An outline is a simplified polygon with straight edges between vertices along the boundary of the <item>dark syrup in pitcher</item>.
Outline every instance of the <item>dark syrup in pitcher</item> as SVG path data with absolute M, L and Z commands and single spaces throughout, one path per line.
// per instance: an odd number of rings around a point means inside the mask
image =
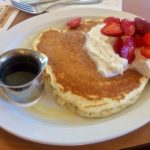
M 23 57 L 19 57 L 19 56 L 16 58 L 9 61 L 11 62 L 9 62 L 2 67 L 4 68 L 0 70 L 2 70 L 1 73 L 0 77 L 2 82 L 9 86 L 19 86 L 27 83 L 31 81 L 35 78 L 39 71 L 37 61 L 36 62 L 33 58 L 27 57 L 29 58 Z

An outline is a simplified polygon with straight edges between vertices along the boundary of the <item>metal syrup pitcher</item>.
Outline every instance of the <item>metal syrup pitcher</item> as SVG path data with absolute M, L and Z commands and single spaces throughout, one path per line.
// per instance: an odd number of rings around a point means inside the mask
M 29 106 L 35 103 L 40 97 L 44 89 L 44 70 L 48 62 L 48 57 L 43 54 L 37 51 L 20 48 L 21 49 L 15 49 L 8 51 L 4 53 L 0 56 L 0 85 L 8 97 L 10 101 L 20 106 Z

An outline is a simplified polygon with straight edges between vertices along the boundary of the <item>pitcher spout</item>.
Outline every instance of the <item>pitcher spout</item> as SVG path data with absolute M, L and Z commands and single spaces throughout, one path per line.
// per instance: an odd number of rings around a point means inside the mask
M 40 52 L 38 52 L 38 56 L 40 64 L 41 72 L 44 72 L 42 71 L 46 68 L 48 61 L 48 57 L 44 54 Z

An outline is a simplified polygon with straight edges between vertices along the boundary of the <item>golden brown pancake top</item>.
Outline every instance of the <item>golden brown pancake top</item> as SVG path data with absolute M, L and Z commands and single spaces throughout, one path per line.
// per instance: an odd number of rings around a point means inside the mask
M 106 78 L 102 76 L 97 72 L 96 67 L 92 60 L 88 56 L 84 47 L 85 41 L 85 37 L 82 31 L 86 31 L 90 29 L 96 23 L 89 22 L 88 26 L 83 23 L 79 29 L 69 30 L 65 32 L 61 32 L 54 30 L 50 29 L 49 31 L 44 32 L 40 39 L 40 43 L 37 45 L 37 49 L 47 55 L 49 59 L 49 63 L 55 75 L 57 82 L 63 86 L 63 91 L 70 91 L 75 94 L 82 96 L 90 100 L 97 99 L 106 98 L 110 98 L 118 100 L 124 98 L 124 96 L 136 88 L 140 86 L 140 80 L 142 76 L 137 72 L 133 70 L 129 70 L 125 71 L 123 75 L 119 75 L 112 78 Z

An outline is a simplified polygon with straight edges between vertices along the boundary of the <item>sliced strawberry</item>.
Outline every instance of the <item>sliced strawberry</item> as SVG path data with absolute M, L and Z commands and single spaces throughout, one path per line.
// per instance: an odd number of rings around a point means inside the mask
M 144 46 L 150 46 L 150 33 L 146 33 L 142 38 L 143 47 Z
M 121 26 L 123 31 L 124 31 L 125 35 L 130 36 L 134 35 L 135 31 L 135 27 L 134 22 L 127 19 L 123 19 L 121 22 Z
M 108 24 L 107 23 L 109 24 L 109 23 L 113 22 L 120 23 L 120 19 L 115 17 L 108 17 L 104 19 L 104 23 Z
M 138 48 L 143 46 L 142 40 L 142 36 L 139 34 L 135 34 L 134 37 L 135 46 Z
M 120 36 L 124 33 L 123 32 L 121 28 L 121 25 L 120 24 L 115 22 L 113 22 L 106 24 L 101 30 L 101 31 L 104 35 L 113 36 Z
M 141 49 L 141 53 L 144 57 L 149 58 L 150 58 L 150 47 L 142 47 Z
M 129 64 L 134 60 L 135 56 L 135 48 L 134 39 L 131 37 L 129 37 L 125 39 L 124 38 L 123 42 L 120 52 L 120 56 L 126 59 L 127 59 Z
M 80 26 L 81 20 L 81 18 L 76 18 L 72 20 L 70 20 L 67 24 L 67 25 L 70 29 L 74 29 Z
M 121 46 L 122 48 L 123 41 L 121 37 L 119 37 L 114 41 L 113 46 L 114 51 L 118 54 L 120 54 Z
M 135 18 L 134 20 L 135 28 L 137 33 L 144 34 L 150 32 L 150 22 L 140 18 Z

